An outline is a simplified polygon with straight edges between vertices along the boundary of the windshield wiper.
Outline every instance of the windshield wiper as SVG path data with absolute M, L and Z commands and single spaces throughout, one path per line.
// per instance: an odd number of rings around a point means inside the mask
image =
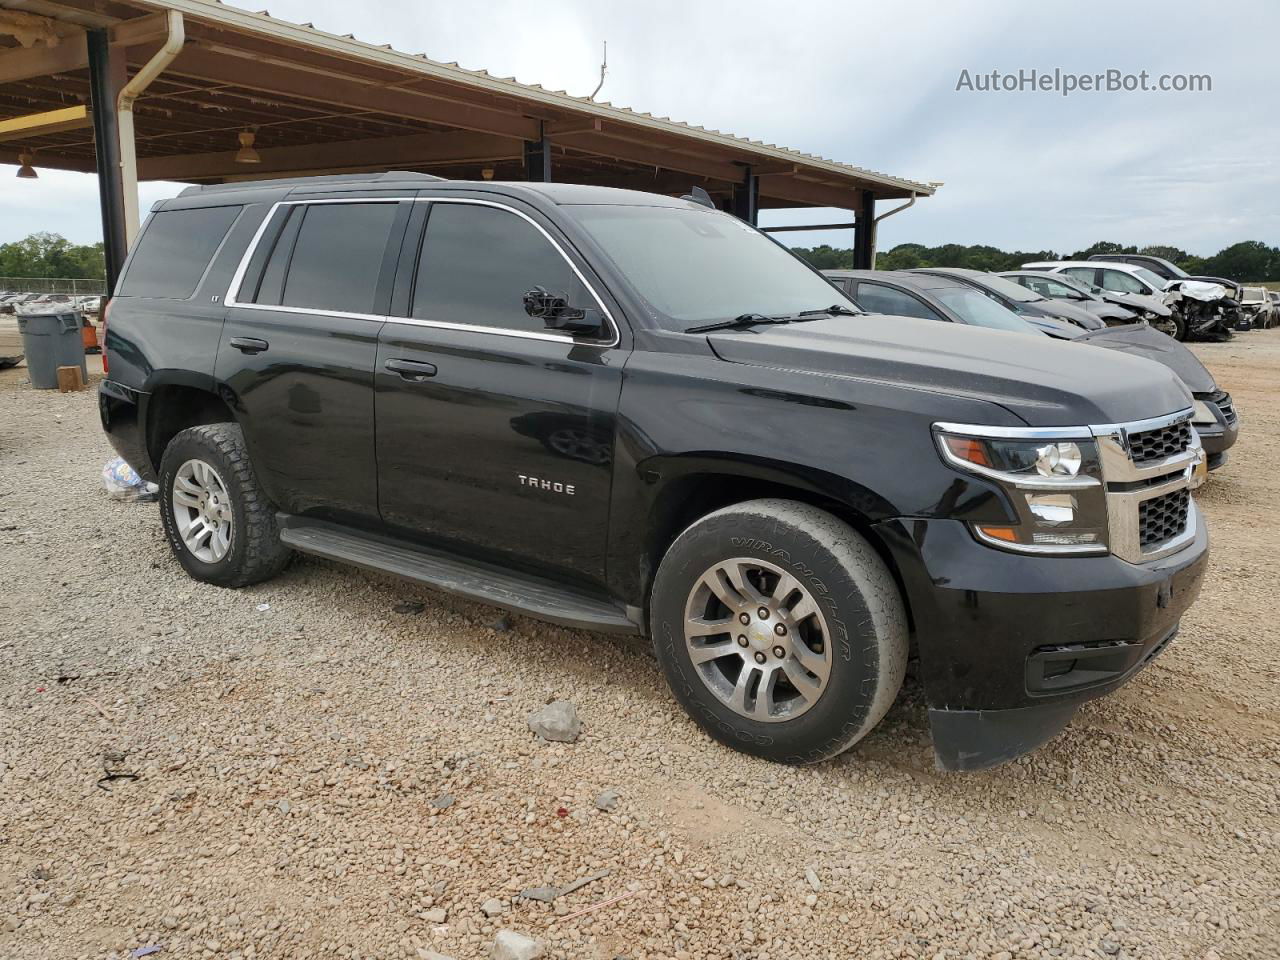
M 841 316 L 855 316 L 859 315 L 858 311 L 839 304 L 836 304 L 829 307 L 802 311 L 796 316 L 803 317 L 820 316 L 824 315 Z
M 768 316 L 757 313 L 744 313 L 732 319 L 715 322 L 688 328 L 683 332 L 690 333 L 698 333 L 729 329 L 740 329 L 763 324 L 780 324 L 794 322 L 804 322 L 818 318 L 814 316 L 798 315 Z

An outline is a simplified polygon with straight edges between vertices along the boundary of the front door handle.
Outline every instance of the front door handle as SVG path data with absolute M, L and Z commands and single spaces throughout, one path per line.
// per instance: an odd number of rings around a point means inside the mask
M 269 347 L 269 342 L 257 338 L 237 337 L 229 339 L 229 345 L 233 348 L 238 350 L 246 354 L 252 355 L 267 351 Z
M 402 379 L 412 382 L 421 382 L 436 375 L 437 369 L 435 365 L 425 362 L 401 359 L 388 359 L 385 363 L 386 369 L 399 375 Z

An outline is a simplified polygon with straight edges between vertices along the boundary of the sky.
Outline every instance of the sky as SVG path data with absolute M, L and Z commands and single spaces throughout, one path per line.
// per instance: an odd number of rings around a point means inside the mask
M 881 223 L 877 246 L 883 251 L 903 242 L 989 244 L 1006 249 L 1072 251 L 1099 240 L 1171 244 L 1203 256 L 1247 238 L 1280 246 L 1280 7 L 1274 0 L 1221 0 L 1210 7 L 1168 0 L 1120 3 L 1080 0 L 1065 8 L 995 0 L 972 4 L 775 1 L 547 0 L 538 5 L 502 0 L 452 4 L 386 0 L 356 6 L 335 0 L 269 0 L 272 15 L 403 50 L 584 96 L 598 82 L 601 42 L 608 40 L 609 73 L 599 99 L 916 180 L 944 182 L 936 195 Z M 37 181 L 15 179 L 11 167 L 0 167 L 0 243 L 46 229 L 83 243 L 101 239 L 95 177 L 42 169 Z M 966 75 L 974 88 L 980 75 L 1034 70 L 1088 75 L 1113 70 L 1126 75 L 1209 75 L 1212 90 L 1197 92 L 1059 92 L 957 90 Z M 762 225 L 846 220 L 839 212 L 805 210 L 762 213 Z M 847 233 L 786 233 L 792 244 L 851 244 Z M 181 187 L 155 183 L 142 185 L 142 210 Z

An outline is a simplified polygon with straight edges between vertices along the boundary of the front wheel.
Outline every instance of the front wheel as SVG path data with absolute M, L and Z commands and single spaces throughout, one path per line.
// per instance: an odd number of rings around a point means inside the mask
M 735 505 L 705 516 L 680 535 L 662 560 L 654 583 L 650 620 L 659 659 L 676 698 L 712 737 L 743 752 L 784 763 L 815 763 L 843 752 L 867 734 L 887 712 L 902 684 L 908 649 L 906 617 L 899 591 L 885 564 L 867 542 L 842 521 L 820 509 L 791 501 L 771 499 Z
M 165 534 L 179 563 L 195 579 L 225 587 L 240 587 L 266 580 L 284 568 L 292 553 L 281 543 L 274 510 L 262 490 L 251 466 L 240 427 L 233 423 L 218 423 L 189 428 L 177 434 L 166 447 L 160 466 L 160 505 Z
M 1148 322 L 1152 328 L 1177 340 L 1182 341 L 1186 339 L 1186 328 L 1185 321 L 1175 312 L 1168 317 L 1154 317 Z

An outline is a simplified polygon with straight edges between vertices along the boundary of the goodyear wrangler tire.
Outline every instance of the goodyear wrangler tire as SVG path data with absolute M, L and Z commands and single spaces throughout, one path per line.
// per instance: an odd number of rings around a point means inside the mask
M 769 499 L 734 505 L 701 518 L 679 536 L 662 559 L 653 587 L 650 623 L 657 654 L 675 697 L 712 737 L 743 752 L 785 763 L 815 763 L 845 751 L 868 733 L 886 713 L 902 685 L 908 650 L 906 617 L 899 591 L 885 564 L 865 540 L 844 522 L 817 508 L 787 500 Z
M 267 580 L 283 570 L 292 552 L 281 543 L 273 505 L 268 501 L 255 476 L 239 425 L 232 423 L 217 423 L 189 428 L 177 434 L 166 447 L 160 466 L 160 505 L 165 534 L 177 559 L 191 577 L 214 585 L 236 588 Z

